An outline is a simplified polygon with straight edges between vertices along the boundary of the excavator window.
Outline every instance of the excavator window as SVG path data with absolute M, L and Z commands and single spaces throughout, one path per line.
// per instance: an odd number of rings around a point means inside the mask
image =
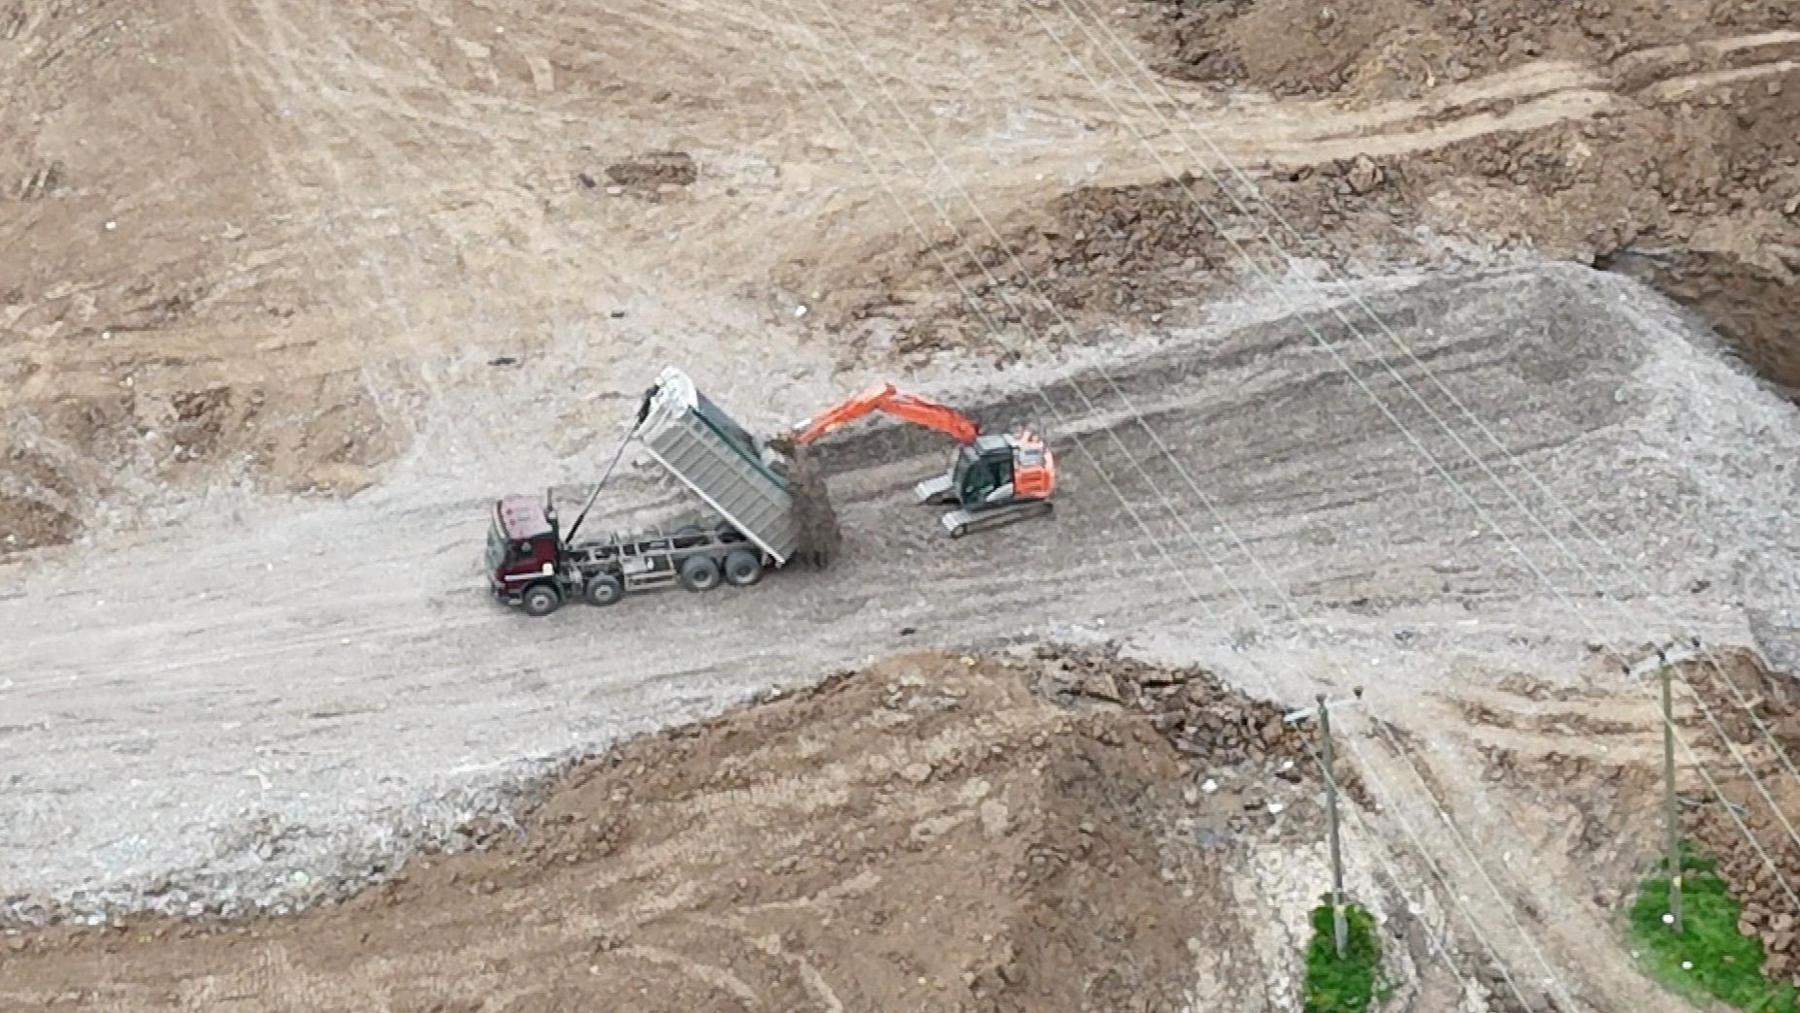
M 966 507 L 978 507 L 984 504 L 987 496 L 1011 478 L 1011 456 L 1003 457 L 979 454 L 971 448 L 959 457 L 956 480 L 959 502 Z

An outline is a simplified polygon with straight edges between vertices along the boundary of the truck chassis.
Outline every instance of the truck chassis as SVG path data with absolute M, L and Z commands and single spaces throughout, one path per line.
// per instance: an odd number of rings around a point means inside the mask
M 600 607 L 616 604 L 627 595 L 657 591 L 678 585 L 694 592 L 710 590 L 723 583 L 744 587 L 758 583 L 772 562 L 769 556 L 727 522 L 709 530 L 692 525 L 668 534 L 658 530 L 577 543 L 567 547 L 554 581 L 541 581 L 508 598 L 509 604 L 518 604 L 530 615 L 546 615 L 570 600 L 581 599 Z

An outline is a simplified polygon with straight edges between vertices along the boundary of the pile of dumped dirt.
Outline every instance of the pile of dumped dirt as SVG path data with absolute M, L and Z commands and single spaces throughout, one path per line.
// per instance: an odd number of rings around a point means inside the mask
M 1700 312 L 1764 374 L 1784 386 L 1800 391 L 1800 343 L 1794 340 L 1792 322 L 1800 311 L 1800 100 L 1800 68 L 1768 80 L 1714 90 L 1689 103 L 1654 105 L 1600 120 L 1464 142 L 1393 167 L 1416 205 L 1433 209 L 1433 225 L 1472 238 L 1504 243 L 1527 241 L 1551 255 L 1631 273 Z
M 0 538 L 0 557 L 12 552 L 20 552 L 51 545 L 62 544 L 74 538 L 80 529 L 80 524 L 72 514 L 40 499 L 17 495 L 0 494 Z
M 693 184 L 698 180 L 698 168 L 692 156 L 683 151 L 652 151 L 608 165 L 605 170 L 605 177 L 611 185 L 608 192 L 626 194 L 653 201 Z M 588 186 L 593 186 L 592 177 L 582 176 L 581 181 Z
M 1035 654 L 1040 668 L 1036 686 L 1048 699 L 1068 703 L 1087 700 L 1121 705 L 1144 715 L 1178 752 L 1206 763 L 1236 767 L 1245 764 L 1275 772 L 1281 780 L 1296 784 L 1314 779 L 1318 762 L 1309 733 L 1285 721 L 1285 711 L 1274 703 L 1248 699 L 1199 668 L 1166 668 L 1121 657 L 1115 652 L 1044 647 Z M 1366 802 L 1366 791 L 1354 771 L 1339 772 L 1340 788 Z
M 0 559 L 9 553 L 62 542 L 74 537 L 80 526 L 74 514 L 76 492 L 54 463 L 21 447 L 6 448 L 0 441 L 0 450 L 4 450 L 4 467 L 0 467 Z
M 1320 837 L 1315 779 L 1300 738 L 1271 707 L 1231 694 L 1202 672 L 1159 670 L 1102 655 L 1046 652 L 1023 662 L 907 656 L 778 701 L 628 743 L 576 769 L 516 831 L 495 825 L 469 829 L 487 842 L 486 850 L 413 861 L 393 881 L 341 905 L 290 919 L 207 925 L 156 920 L 13 937 L 5 997 L 27 1007 L 105 997 L 118 1010 L 211 1002 L 230 994 L 246 1009 L 341 1006 L 377 993 L 406 1008 L 613 1008 L 695 1010 L 736 1003 L 773 1008 L 1042 1010 L 1177 1008 L 1192 987 L 1196 953 L 1217 952 L 1239 997 L 1262 993 L 1256 962 L 1272 958 L 1246 947 L 1242 920 L 1275 916 L 1226 904 L 1247 843 Z
M 172 391 L 60 398 L 11 415 L 0 426 L 0 560 L 12 553 L 67 542 L 109 516 L 132 516 L 180 494 L 181 489 L 239 475 L 252 475 L 257 483 L 279 492 L 353 492 L 370 484 L 403 437 L 375 407 L 373 395 L 356 376 L 293 381 L 280 387 L 221 385 Z

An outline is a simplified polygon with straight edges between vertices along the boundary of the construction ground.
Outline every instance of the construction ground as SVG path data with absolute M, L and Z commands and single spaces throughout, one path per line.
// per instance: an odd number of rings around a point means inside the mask
M 1690 843 L 1716 856 L 1777 981 L 1800 977 L 1800 10 L 1786 0 L 1195 0 L 552 2 L 0 3 L 0 1010 L 1298 1010 L 1309 914 L 1331 880 L 1313 726 L 1287 713 L 1353 697 L 1335 716 L 1349 893 L 1378 920 L 1389 1011 L 1657 1011 L 1701 1008 L 1646 975 L 1624 914 L 1664 846 L 1657 648 L 1674 649 L 1679 818 Z M 490 599 L 480 561 L 492 498 L 511 491 L 583 496 L 665 363 L 765 434 L 879 378 L 1051 434 L 1063 471 L 1055 516 L 949 541 L 910 490 L 947 452 L 935 435 L 873 424 L 821 445 L 845 545 L 829 570 L 775 573 L 755 588 L 646 596 L 532 620 Z M 608 530 L 675 517 L 686 500 L 631 457 L 601 503 Z

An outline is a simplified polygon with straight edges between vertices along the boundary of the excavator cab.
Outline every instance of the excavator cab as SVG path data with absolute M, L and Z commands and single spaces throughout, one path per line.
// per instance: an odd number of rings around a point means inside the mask
M 964 510 L 979 511 L 997 503 L 1011 501 L 1014 481 L 1014 453 L 1012 445 L 1005 437 L 985 435 L 960 448 L 953 469 L 951 488 L 955 491 L 955 500 Z
M 1047 500 L 1054 490 L 1054 468 L 1051 456 L 1040 438 L 1028 429 L 1009 434 L 984 434 L 959 449 L 947 482 L 942 480 L 920 484 L 921 493 L 929 487 L 934 494 L 931 499 L 936 502 L 954 502 L 967 511 L 978 511 L 1011 504 L 1023 500 Z

